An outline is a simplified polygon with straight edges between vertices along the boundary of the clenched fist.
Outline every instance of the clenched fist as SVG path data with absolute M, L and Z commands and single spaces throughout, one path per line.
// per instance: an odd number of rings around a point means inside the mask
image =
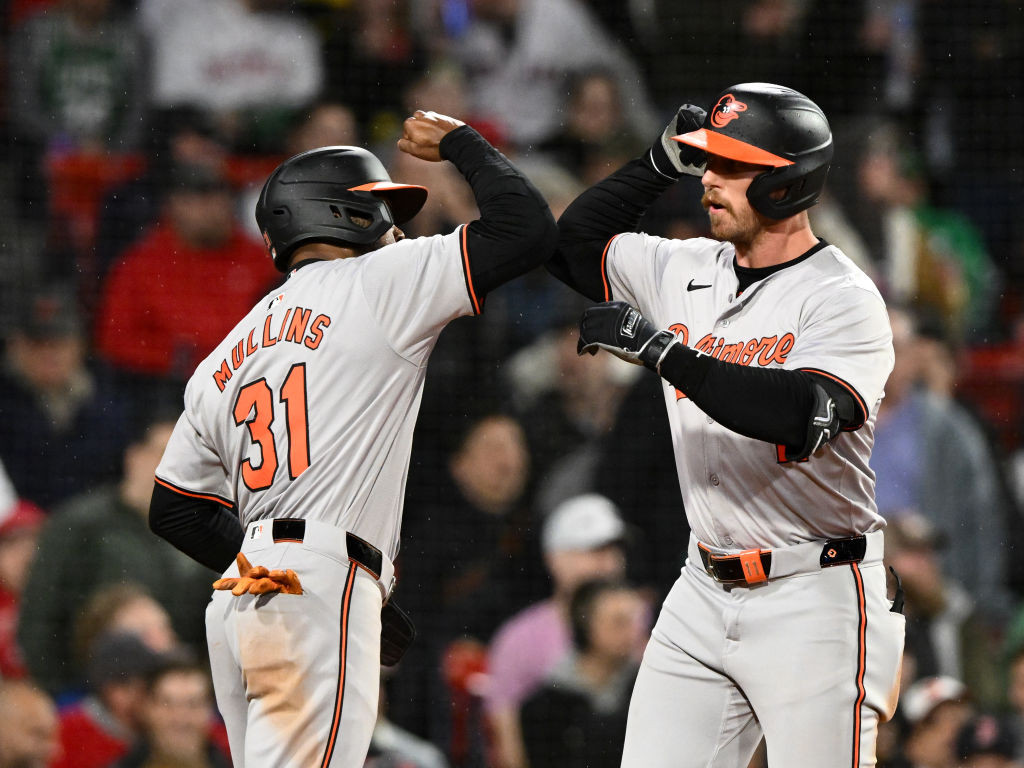
M 413 115 L 404 121 L 402 138 L 396 143 L 400 151 L 428 161 L 439 162 L 443 159 L 440 154 L 439 144 L 445 135 L 464 124 L 462 121 L 430 111 L 416 110 Z

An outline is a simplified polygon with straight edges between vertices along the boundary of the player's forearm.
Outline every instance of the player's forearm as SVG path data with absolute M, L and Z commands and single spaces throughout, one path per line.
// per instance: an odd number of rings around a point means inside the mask
M 557 237 L 554 219 L 543 196 L 506 158 L 469 126 L 462 126 L 446 135 L 440 144 L 440 155 L 454 164 L 470 185 L 482 216 L 468 225 L 466 233 L 466 248 L 475 287 L 478 293 L 485 294 L 498 286 L 543 264 L 552 255 Z
M 695 403 L 703 412 L 723 426 L 742 435 L 775 444 L 799 446 L 804 442 L 808 418 L 813 406 L 813 396 L 808 375 L 801 372 L 767 368 L 758 368 L 723 362 L 678 344 L 669 350 L 661 364 L 661 376 Z
M 674 345 L 668 350 L 659 368 L 662 377 L 693 401 L 707 415 L 730 430 L 751 438 L 798 449 L 804 446 L 808 438 L 808 422 L 813 416 L 815 405 L 814 385 L 822 386 L 834 402 L 840 425 L 844 427 L 855 424 L 858 416 L 853 399 L 848 392 L 829 381 L 804 371 L 752 367 L 721 361 L 682 345 Z
M 555 277 L 581 293 L 596 301 L 606 300 L 602 270 L 603 253 L 608 241 L 616 234 L 635 231 L 643 215 L 654 201 L 676 181 L 656 172 L 647 158 L 638 158 L 584 192 L 568 207 L 558 221 L 559 239 L 556 253 L 546 266 Z
M 244 532 L 237 517 L 233 512 L 214 502 L 178 494 L 159 483 L 155 483 L 150 509 L 149 522 L 152 531 L 195 560 L 219 573 L 223 572 L 234 560 L 241 547 L 244 537 Z

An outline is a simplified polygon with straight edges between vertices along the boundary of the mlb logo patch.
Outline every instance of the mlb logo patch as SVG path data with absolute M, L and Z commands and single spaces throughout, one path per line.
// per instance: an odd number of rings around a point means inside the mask
M 250 534 L 249 536 L 250 540 L 256 540 L 261 538 L 263 534 L 264 528 L 264 524 L 255 524 L 250 530 Z
M 268 309 L 272 309 L 283 301 L 285 294 L 282 293 L 275 296 L 268 305 Z

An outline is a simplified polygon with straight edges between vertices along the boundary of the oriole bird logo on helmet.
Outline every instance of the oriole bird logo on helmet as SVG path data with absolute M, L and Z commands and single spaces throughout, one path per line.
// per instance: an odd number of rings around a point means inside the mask
M 716 127 L 720 128 L 724 127 L 731 121 L 736 119 L 739 115 L 738 113 L 746 110 L 748 106 L 744 103 L 736 100 L 732 92 L 724 95 L 720 98 L 711 112 L 711 124 Z

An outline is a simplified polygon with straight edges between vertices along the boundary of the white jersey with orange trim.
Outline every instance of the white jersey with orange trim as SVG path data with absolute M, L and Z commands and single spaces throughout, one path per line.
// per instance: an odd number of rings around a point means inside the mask
M 407 472 L 428 357 L 442 328 L 452 319 L 479 311 L 465 262 L 461 228 L 448 235 L 404 240 L 355 258 L 314 262 L 293 271 L 283 285 L 259 302 L 197 369 L 187 386 L 184 409 L 157 471 L 157 481 L 181 492 L 209 498 L 237 508 L 243 527 L 262 519 L 296 517 L 326 523 L 359 536 L 392 560 L 397 553 Z
M 871 532 L 885 526 L 874 503 L 874 475 L 869 466 L 874 420 L 894 358 L 889 324 L 883 300 L 871 280 L 834 246 L 826 245 L 768 275 L 737 296 L 738 280 L 734 270 L 735 249 L 731 244 L 708 239 L 672 240 L 631 232 L 613 237 L 605 252 L 604 269 L 608 296 L 634 305 L 654 326 L 674 330 L 685 344 L 721 360 L 745 365 L 814 371 L 839 383 L 851 393 L 866 421 L 858 428 L 841 434 L 809 461 L 785 462 L 774 445 L 740 435 L 716 423 L 670 385 L 663 381 L 684 506 L 693 534 L 703 543 L 726 550 L 776 547 Z
M 670 240 L 630 232 L 613 237 L 604 253 L 607 296 L 633 304 L 656 327 L 673 329 L 689 347 L 730 363 L 815 372 L 830 378 L 851 392 L 863 420 L 802 461 L 786 461 L 784 449 L 738 434 L 715 422 L 666 382 L 665 392 L 683 501 L 691 531 L 686 563 L 665 601 L 647 648 L 632 694 L 622 761 L 622 768 L 742 768 L 764 737 L 771 766 L 839 765 L 860 768 L 873 767 L 876 728 L 895 712 L 905 624 L 897 605 L 887 599 L 882 519 L 877 512 L 869 463 L 874 420 L 894 358 L 886 308 L 875 286 L 838 248 L 822 244 L 752 283 L 739 295 L 733 245 L 708 239 Z

